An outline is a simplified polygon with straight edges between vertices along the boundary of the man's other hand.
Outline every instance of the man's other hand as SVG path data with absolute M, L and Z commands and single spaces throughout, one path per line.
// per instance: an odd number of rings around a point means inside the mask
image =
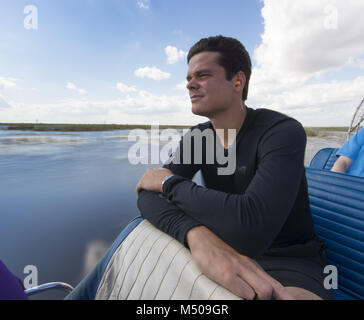
M 211 231 L 207 228 L 203 226 L 192 228 L 187 234 L 187 241 L 191 251 L 194 260 L 201 272 L 239 297 L 250 300 L 255 299 L 264 300 L 274 298 L 278 300 L 289 300 L 294 299 L 284 286 L 267 274 L 256 261 L 240 254 L 224 242 Z
M 163 168 L 148 168 L 145 173 L 139 181 L 136 187 L 136 191 L 138 195 L 143 190 L 153 191 L 158 192 L 162 192 L 162 183 L 165 178 L 166 177 L 173 174 L 169 169 Z

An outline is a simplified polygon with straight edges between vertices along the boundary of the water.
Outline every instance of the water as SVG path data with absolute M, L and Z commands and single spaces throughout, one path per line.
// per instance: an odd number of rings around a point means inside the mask
M 131 165 L 128 159 L 128 150 L 134 142 L 128 141 L 129 130 L 102 132 L 91 132 L 73 133 L 10 131 L 0 129 L 0 258 L 16 276 L 23 279 L 28 275 L 24 273 L 25 266 L 34 265 L 38 269 L 38 284 L 54 281 L 64 281 L 76 286 L 100 259 L 117 236 L 130 220 L 139 214 L 136 204 L 137 198 L 135 191 L 136 184 L 148 165 Z M 345 140 L 345 135 L 339 132 L 326 137 L 308 138 L 305 162 L 307 166 L 315 152 L 324 147 L 339 147 Z M 53 291 L 49 293 L 37 295 L 36 299 L 60 299 L 65 296 L 62 292 Z
M 134 188 L 147 166 L 130 164 L 127 157 L 129 148 L 134 142 L 127 141 L 128 131 L 69 133 L 8 131 L 0 130 L 0 257 L 12 272 L 22 280 L 27 276 L 23 272 L 25 265 L 36 265 L 38 272 L 38 284 L 53 281 L 65 281 L 75 286 L 90 271 L 124 227 L 131 219 L 139 214 L 136 206 L 137 196 Z M 62 293 L 53 293 L 45 298 L 62 297 Z

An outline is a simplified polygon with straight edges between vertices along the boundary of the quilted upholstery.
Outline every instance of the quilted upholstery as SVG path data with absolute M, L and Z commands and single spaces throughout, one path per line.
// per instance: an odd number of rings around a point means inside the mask
M 141 217 L 137 217 L 125 227 L 108 251 L 95 267 L 65 299 L 70 300 L 89 300 L 130 299 L 134 300 L 143 299 L 149 300 L 153 299 L 204 300 L 234 300 L 241 299 L 203 275 L 192 260 L 190 252 L 177 241 L 154 227 L 146 220 Z
M 176 240 L 157 229 L 147 220 L 143 220 L 120 245 L 111 258 L 100 282 L 95 299 L 102 300 L 169 300 L 236 300 L 241 299 L 211 280 L 201 273 L 192 258 L 191 252 Z

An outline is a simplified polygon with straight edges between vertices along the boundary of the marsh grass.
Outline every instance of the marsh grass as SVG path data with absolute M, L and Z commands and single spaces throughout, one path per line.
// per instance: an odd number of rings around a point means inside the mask
M 120 130 L 143 129 L 149 129 L 152 127 L 149 125 L 141 125 L 119 124 L 64 124 L 30 123 L 3 123 L 2 126 L 6 126 L 8 130 L 13 130 L 36 131 L 65 131 L 69 132 L 82 131 L 105 131 Z M 160 125 L 159 128 L 162 129 L 172 128 L 173 129 L 180 129 L 187 128 L 190 126 L 168 125 Z
M 143 129 L 149 129 L 152 127 L 149 125 L 121 124 L 59 124 L 37 123 L 0 123 L 0 127 L 1 126 L 7 127 L 7 130 L 13 130 L 36 131 L 103 131 L 120 130 Z M 311 137 L 320 136 L 324 136 L 326 132 L 330 131 L 334 131 L 347 132 L 348 127 L 304 127 L 307 136 Z M 174 129 L 182 129 L 192 127 L 188 125 L 160 125 L 159 128 L 161 129 L 165 129 L 169 128 Z
M 307 136 L 310 137 L 315 137 L 317 136 L 324 137 L 329 135 L 328 131 L 329 132 L 346 132 L 348 131 L 348 127 L 306 127 L 304 128 Z

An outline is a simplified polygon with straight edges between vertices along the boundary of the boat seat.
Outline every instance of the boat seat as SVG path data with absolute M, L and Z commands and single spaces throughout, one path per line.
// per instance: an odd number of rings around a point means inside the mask
M 157 229 L 146 220 L 141 217 L 137 217 L 123 230 L 105 255 L 94 268 L 66 298 L 80 300 L 90 299 L 103 300 L 213 300 L 236 300 L 241 299 L 211 280 L 201 273 L 192 258 L 190 251 L 173 238 Z
M 342 300 L 364 299 L 364 178 L 356 177 L 315 168 L 307 167 L 306 171 L 311 211 L 313 216 L 315 229 L 319 237 L 326 243 L 327 251 L 327 264 L 336 266 L 338 273 L 338 288 L 333 290 L 334 298 Z M 112 274 L 118 275 L 119 271 L 117 263 L 123 268 L 123 261 L 116 257 L 121 255 L 128 256 L 128 251 L 137 253 L 141 246 L 134 250 L 123 249 L 123 244 L 129 245 L 125 242 L 132 237 L 136 239 L 138 235 L 133 235 L 133 231 L 139 229 L 139 235 L 143 234 L 140 228 L 153 228 L 153 226 L 145 224 L 146 220 L 141 217 L 137 217 L 127 225 L 97 265 L 65 299 L 93 299 L 121 298 L 125 296 L 122 289 L 118 289 L 116 293 L 107 287 L 107 283 L 113 283 Z M 191 284 L 191 280 L 196 281 L 202 280 L 200 288 L 206 288 L 211 291 L 204 297 L 222 299 L 233 299 L 237 298 L 221 288 L 213 284 L 196 270 L 193 265 L 186 262 L 185 266 L 189 266 L 186 280 L 193 287 L 195 283 Z M 163 235 L 155 233 L 155 243 L 160 242 L 167 247 L 176 242 Z M 129 268 L 129 270 L 139 270 L 139 274 L 146 279 L 140 260 L 138 266 Z M 136 295 L 132 287 L 125 295 L 135 299 Z M 129 256 L 129 263 L 136 263 L 138 259 L 137 255 Z M 149 245 L 152 241 L 146 240 L 142 242 L 151 250 L 155 250 L 154 246 Z M 129 272 L 129 276 L 137 283 L 137 277 Z M 203 297 L 204 292 L 199 292 L 199 297 Z M 159 268 L 152 269 L 155 274 Z M 143 298 L 141 290 L 138 297 Z M 186 298 L 196 296 L 189 294 Z M 172 299 L 177 296 L 169 295 Z M 182 253 L 187 256 L 187 252 Z M 175 279 L 178 275 L 170 279 Z
M 313 168 L 321 169 L 325 170 L 329 170 L 332 168 L 338 157 L 336 155 L 338 148 L 324 148 L 320 150 L 319 150 L 312 159 L 310 163 L 310 167 Z
M 336 266 L 338 273 L 338 289 L 332 291 L 336 299 L 352 300 L 353 299 L 364 299 L 364 178 L 308 167 L 306 170 L 311 212 L 313 217 L 315 230 L 318 235 L 326 244 L 327 264 Z

